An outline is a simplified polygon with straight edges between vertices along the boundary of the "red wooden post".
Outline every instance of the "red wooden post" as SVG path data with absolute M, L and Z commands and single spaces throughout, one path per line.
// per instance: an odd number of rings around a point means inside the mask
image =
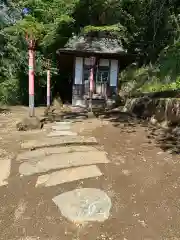
M 90 77 L 90 102 L 89 107 L 92 113 L 92 100 L 94 89 L 94 71 L 95 57 L 91 57 L 91 62 Z
M 34 65 L 35 57 L 34 44 L 34 40 L 30 39 L 28 43 L 29 45 L 29 113 L 30 117 L 34 117 L 35 113 L 34 106 Z
M 50 105 L 50 65 L 48 60 L 48 63 L 47 76 L 47 107 L 51 106 Z
M 93 57 L 91 57 L 91 62 L 90 77 L 90 92 L 93 93 L 94 89 L 94 70 L 95 58 Z

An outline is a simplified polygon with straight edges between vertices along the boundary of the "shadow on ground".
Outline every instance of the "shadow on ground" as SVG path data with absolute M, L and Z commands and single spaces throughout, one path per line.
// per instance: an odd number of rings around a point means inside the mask
M 0 107 L 0 114 L 5 113 L 11 112 L 10 111 L 10 109 L 6 108 L 4 108 Z
M 156 141 L 158 145 L 163 151 L 167 151 L 172 154 L 179 154 L 180 152 L 180 127 L 174 127 L 176 128 L 170 127 L 167 129 L 162 129 L 161 132 L 157 133 L 157 130 L 153 132 L 156 136 Z
M 124 127 L 135 127 L 138 125 L 136 124 L 146 127 L 144 126 L 148 126 L 148 122 L 142 119 L 136 117 L 128 113 L 123 112 L 115 109 L 116 110 L 112 110 L 104 112 L 100 111 L 94 112 L 94 115 L 99 118 L 112 122 L 113 126 L 118 127 L 122 126 L 122 123 Z
M 136 132 L 138 127 L 143 127 L 147 133 L 147 138 L 149 143 L 152 144 L 155 142 L 157 146 L 161 148 L 164 151 L 168 151 L 173 154 L 180 154 L 180 127 L 169 127 L 168 129 L 164 129 L 150 124 L 149 119 L 144 119 L 135 117 L 131 114 L 123 112 L 118 109 L 112 109 L 114 110 L 102 111 L 94 110 L 93 117 L 98 118 L 109 121 L 114 125 L 112 126 L 116 127 L 121 128 L 121 132 L 132 133 Z M 57 113 L 52 113 L 52 115 L 48 116 L 47 121 L 65 121 L 72 120 L 76 122 L 80 122 L 89 117 L 87 110 L 82 108 L 74 108 L 69 111 Z
M 82 111 L 80 112 L 69 112 L 61 114 L 61 118 L 63 119 L 67 119 L 80 120 L 87 119 L 88 117 L 87 112 L 86 111 Z
M 45 123 L 48 122 L 52 122 L 57 121 L 55 122 L 61 121 L 72 120 L 76 122 L 81 122 L 83 120 L 88 118 L 88 114 L 86 110 L 82 109 L 77 109 L 79 110 L 74 109 L 76 110 L 64 111 L 56 112 L 52 112 L 46 116 L 43 120 Z
M 172 154 L 179 154 L 180 152 L 180 127 L 176 126 L 177 127 L 171 126 L 166 129 L 161 128 L 157 126 L 154 126 L 149 123 L 148 119 L 141 119 L 131 115 L 131 114 L 126 113 L 122 112 L 119 110 L 110 110 L 112 111 L 102 112 L 97 112 L 96 111 L 95 116 L 109 121 L 112 122 L 113 126 L 116 127 L 121 127 L 123 132 L 131 133 L 136 131 L 136 128 L 139 126 L 144 127 L 147 133 L 147 138 L 149 139 L 149 143 L 152 143 L 152 140 L 154 140 L 157 146 L 161 148 L 163 151 L 167 151 L 171 153 Z

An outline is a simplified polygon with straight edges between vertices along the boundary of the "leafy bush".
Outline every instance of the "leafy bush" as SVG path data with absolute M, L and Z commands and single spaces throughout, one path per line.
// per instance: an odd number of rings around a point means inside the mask
M 5 104 L 10 104 L 15 105 L 13 104 L 18 104 L 20 99 L 18 98 L 20 97 L 19 94 L 19 90 L 18 85 L 19 87 L 18 80 L 19 79 L 12 79 L 11 77 L 11 79 L 1 82 L 0 87 L 0 103 Z
M 92 1 L 86 0 L 27 0 L 9 1 L 1 0 L 0 5 L 0 101 L 7 102 L 20 101 L 22 104 L 24 100 L 28 98 L 27 55 L 27 45 L 25 39 L 25 33 L 32 35 L 37 40 L 36 63 L 36 83 L 38 87 L 37 98 L 42 99 L 41 91 L 44 91 L 46 81 L 44 64 L 50 58 L 52 67 L 51 72 L 54 78 L 57 65 L 57 57 L 56 53 L 57 49 L 64 46 L 73 35 L 85 34 L 95 32 L 99 34 L 103 31 L 108 36 L 114 37 L 130 55 L 138 56 L 136 62 L 142 67 L 131 66 L 125 70 L 120 74 L 120 83 L 121 87 L 126 86 L 124 90 L 131 91 L 155 91 L 156 89 L 177 88 L 180 86 L 179 74 L 180 54 L 180 44 L 177 40 L 180 33 L 179 4 L 179 0 L 167 1 L 164 5 L 164 1 L 136 0 L 109 0 L 105 1 L 101 0 Z M 31 11 L 29 16 L 22 14 L 22 8 L 27 8 Z M 156 60 L 160 55 L 159 61 Z M 164 48 L 164 51 L 160 54 Z M 149 64 L 150 62 L 154 65 Z
M 132 65 L 127 68 L 121 72 L 119 80 L 122 90 L 128 90 L 128 92 L 152 92 L 170 90 L 175 90 L 180 89 L 180 41 L 178 41 L 173 44 L 167 47 L 163 50 L 157 62 L 153 65 L 150 64 L 145 66 L 139 67 Z

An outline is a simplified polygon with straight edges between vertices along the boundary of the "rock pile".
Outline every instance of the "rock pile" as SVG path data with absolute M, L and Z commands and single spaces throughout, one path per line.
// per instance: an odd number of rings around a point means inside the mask
M 25 131 L 37 129 L 41 129 L 43 128 L 43 124 L 41 120 L 36 117 L 28 117 L 30 118 L 25 118 L 21 121 L 16 124 L 16 127 L 18 131 Z
M 128 99 L 125 104 L 123 108 L 123 112 L 128 112 L 135 115 L 135 116 L 143 118 L 148 119 L 150 120 L 152 124 L 161 123 L 164 125 L 167 125 L 163 123 L 165 122 L 169 125 L 178 125 L 180 122 L 180 99 L 170 98 L 160 99 L 156 98 L 152 98 L 145 96 L 147 97 L 144 97 Z

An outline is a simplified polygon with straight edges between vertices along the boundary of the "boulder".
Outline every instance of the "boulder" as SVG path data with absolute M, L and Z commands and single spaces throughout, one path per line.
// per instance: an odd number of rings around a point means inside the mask
M 157 124 L 157 120 L 154 115 L 150 118 L 150 122 L 152 125 L 156 125 Z
M 52 105 L 53 109 L 59 110 L 63 108 L 63 104 L 61 99 L 60 96 L 58 96 L 54 98 Z
M 180 99 L 156 98 L 151 98 L 147 96 L 144 97 L 128 99 L 127 100 L 123 109 L 124 112 L 127 112 L 132 114 L 138 117 L 145 118 L 149 118 L 152 124 L 155 124 L 155 122 L 160 123 L 165 122 L 171 125 L 178 125 L 180 122 Z
M 154 106 L 155 114 L 154 112 L 155 118 L 157 121 L 158 122 L 162 122 L 166 120 L 166 100 L 164 99 L 161 99 L 157 100 L 155 105 Z
M 155 106 L 156 102 L 152 99 L 148 97 L 140 97 L 142 98 L 137 98 L 128 100 L 125 105 L 124 107 L 124 111 L 127 112 L 129 112 L 137 116 L 138 117 L 150 118 L 153 115 L 155 111 Z
M 180 138 L 180 127 L 178 126 L 172 130 L 172 134 L 176 137 Z
M 55 110 L 55 109 L 50 106 L 47 106 L 44 111 L 44 115 L 45 117 L 53 115 L 53 114 Z
M 36 117 L 28 117 L 26 118 L 25 118 L 21 121 L 16 124 L 16 127 L 18 131 L 25 131 L 37 129 L 41 129 L 43 128 L 43 124 L 41 120 Z
M 166 115 L 167 119 L 171 124 L 176 125 L 180 123 L 180 100 L 178 99 L 167 99 L 166 108 Z

